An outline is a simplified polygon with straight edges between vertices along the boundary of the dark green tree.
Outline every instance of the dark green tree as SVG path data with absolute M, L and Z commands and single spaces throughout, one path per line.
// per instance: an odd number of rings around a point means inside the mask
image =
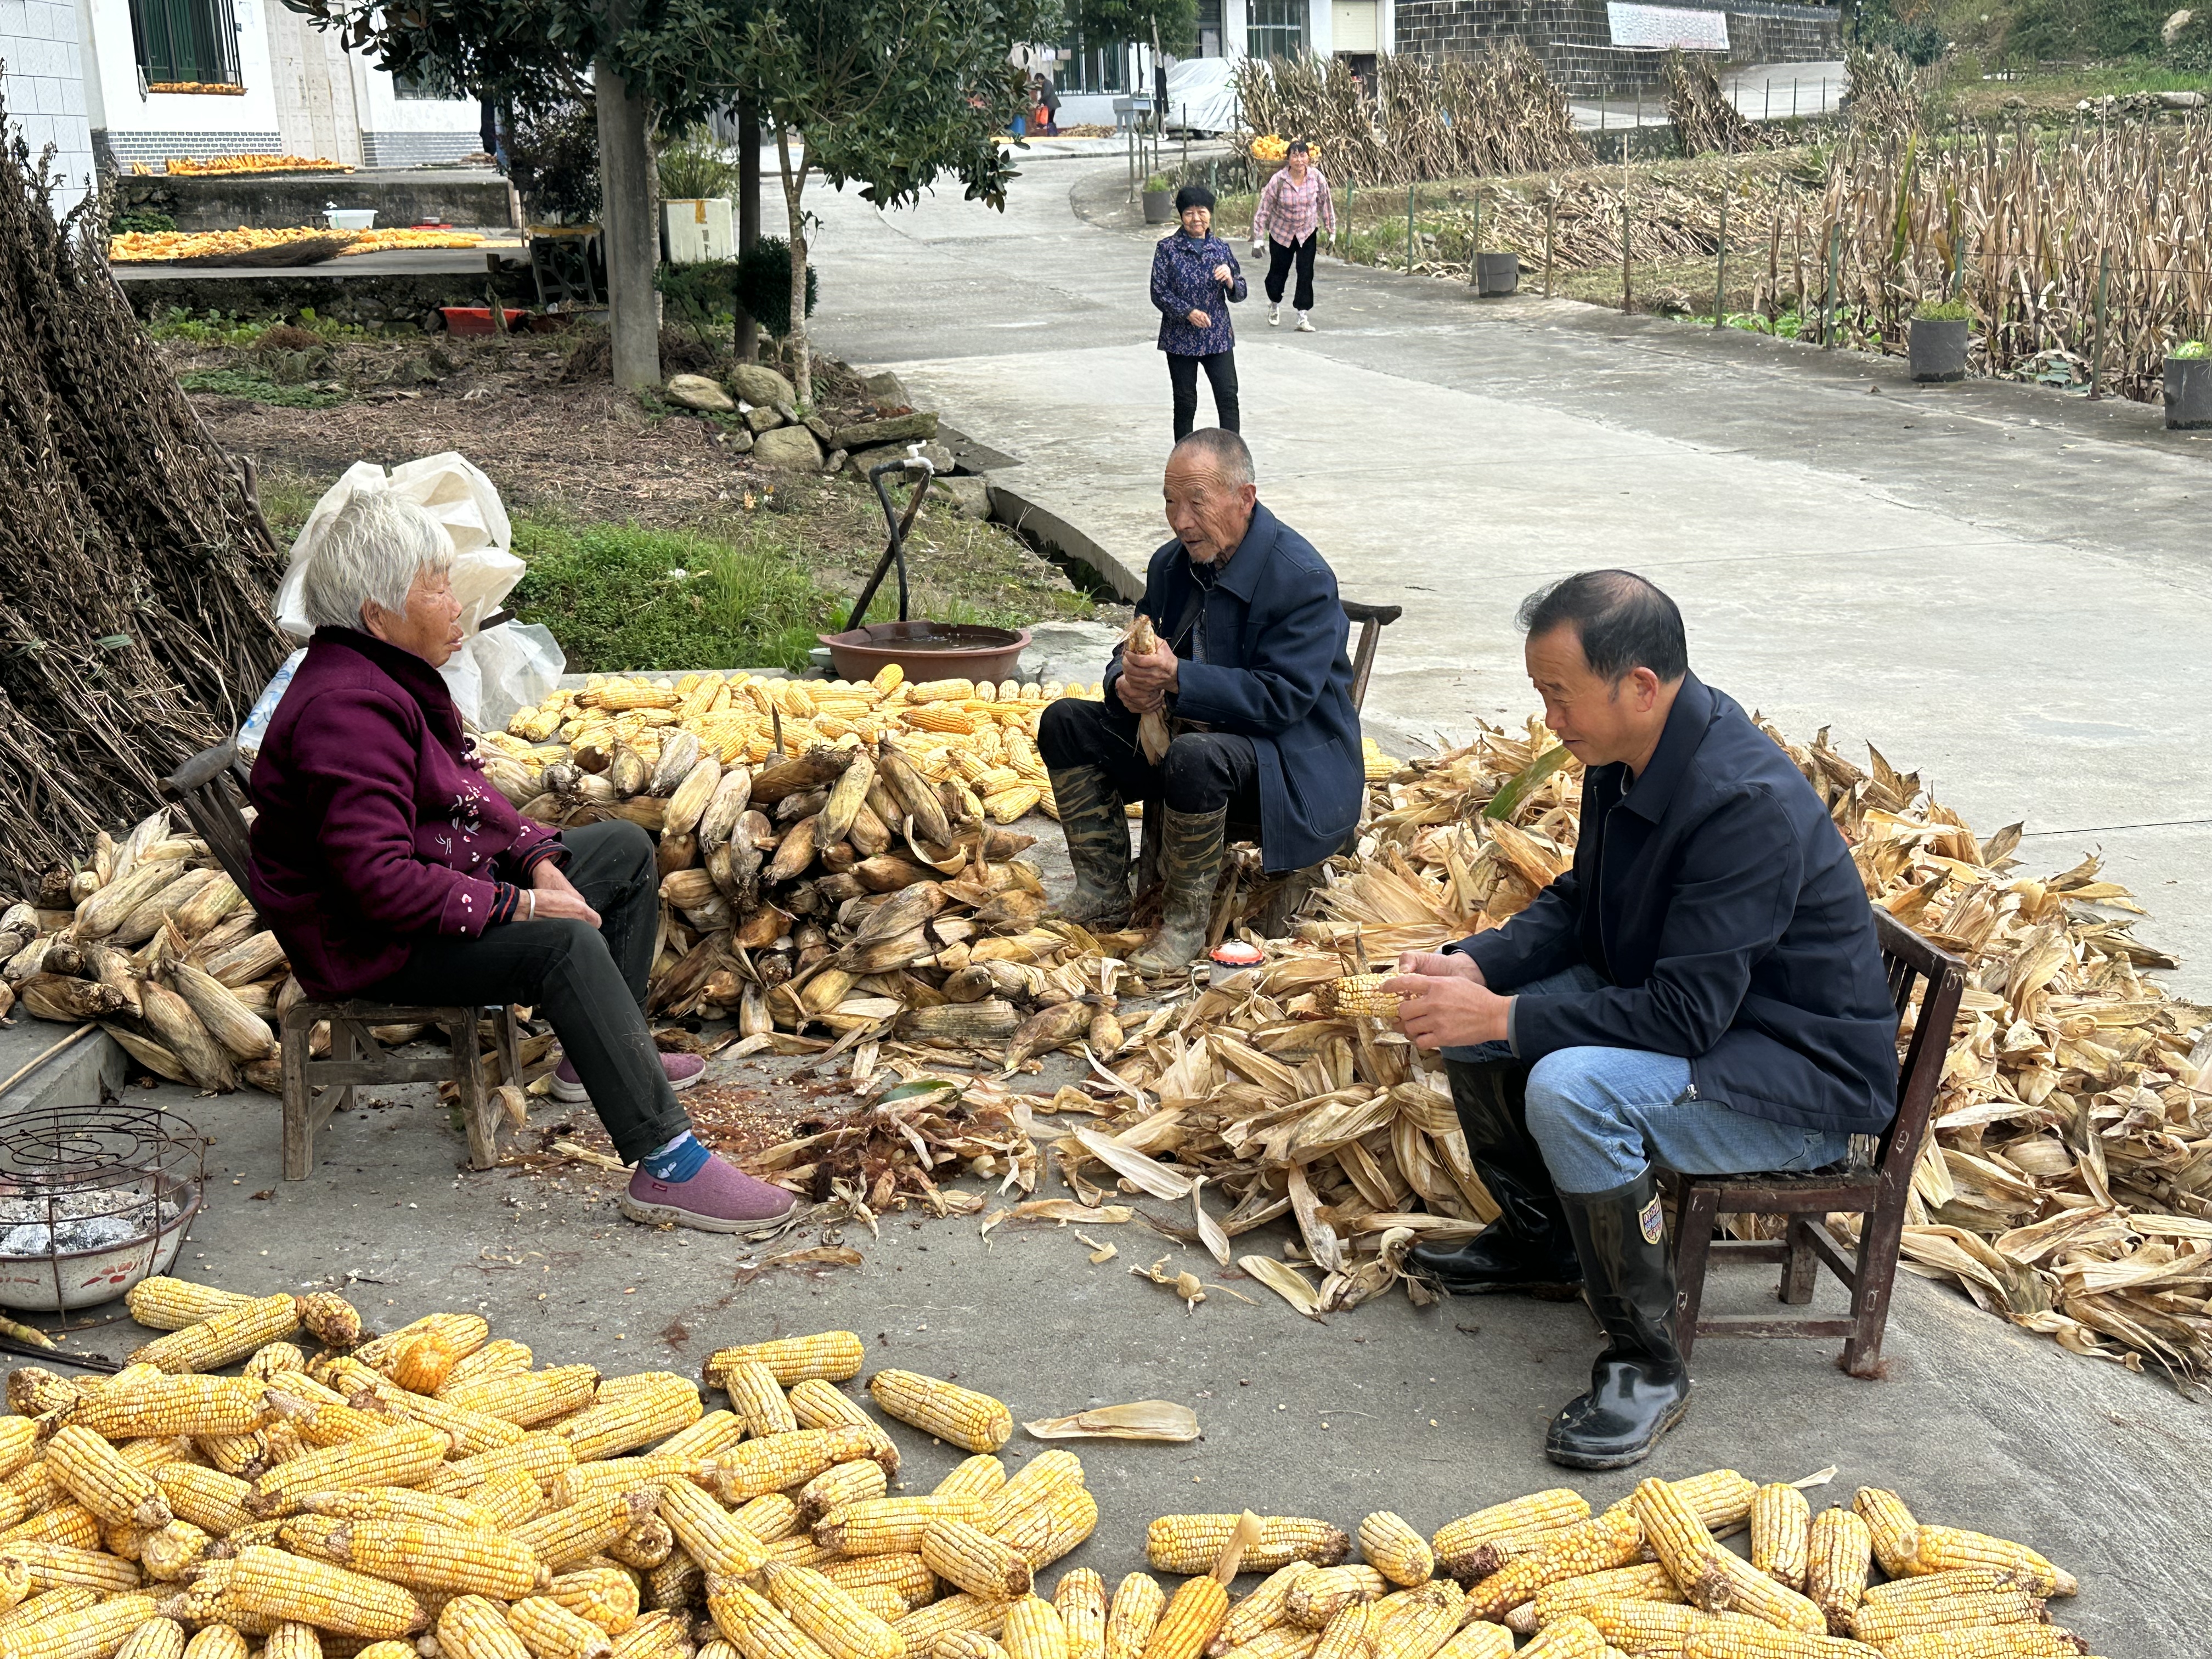
M 1129 42 L 1150 44 L 1155 50 L 1180 57 L 1191 55 L 1197 48 L 1197 0 L 1073 0 L 1070 9 L 1073 23 L 1087 43 Z

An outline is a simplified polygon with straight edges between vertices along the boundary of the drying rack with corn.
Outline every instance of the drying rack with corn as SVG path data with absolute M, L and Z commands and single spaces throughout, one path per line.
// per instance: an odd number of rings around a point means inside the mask
M 1367 1515 L 1352 1537 L 1317 1518 L 1230 1514 L 1160 1516 L 1147 1529 L 1146 1566 L 1113 1588 L 1090 1566 L 1062 1571 L 1047 1595 L 1043 1571 L 1091 1537 L 1100 1515 L 1076 1455 L 1054 1447 L 1009 1473 L 996 1455 L 1013 1431 L 1012 1412 L 992 1396 L 907 1370 L 877 1370 L 866 1391 L 883 1416 L 971 1454 L 927 1493 L 893 1489 L 902 1455 L 887 1427 L 843 1389 L 865 1363 L 860 1337 L 840 1330 L 720 1348 L 702 1372 L 729 1404 L 710 1412 L 690 1379 L 665 1371 L 605 1377 L 588 1364 L 550 1364 L 473 1314 L 439 1313 L 366 1340 L 357 1311 L 335 1293 L 252 1297 L 159 1277 L 129 1293 L 134 1317 L 169 1332 L 137 1351 L 121 1373 L 76 1382 L 30 1366 L 9 1373 L 0 1460 L 0 1654 L 22 1659 L 1506 1659 L 1523 1633 L 1534 1659 L 2041 1659 L 2083 1650 L 2045 1617 L 2045 1600 L 2075 1591 L 2068 1574 L 2022 1545 L 1917 1520 L 1896 1493 L 1872 1488 L 1815 1517 L 1798 1486 L 1756 1484 L 1730 1469 L 1639 1487 L 1599 1515 L 1573 1490 L 1552 1489 L 1457 1518 L 1427 1537 L 1393 1511 Z M 1716 1541 L 1747 1525 L 1748 1561 Z M 1239 1571 L 1267 1575 L 1232 1601 Z

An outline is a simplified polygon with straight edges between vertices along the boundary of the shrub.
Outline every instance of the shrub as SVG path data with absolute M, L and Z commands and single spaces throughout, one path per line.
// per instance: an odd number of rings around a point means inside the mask
M 1923 301 L 1915 308 L 1913 317 L 1916 321 L 1971 321 L 1971 311 L 1962 300 Z
M 2199 340 L 2181 343 L 2170 349 L 2166 355 L 2171 360 L 2192 361 L 2203 360 L 2212 356 L 2212 349 L 2209 349 L 2206 342 Z
M 780 338 L 789 334 L 790 248 L 786 239 L 763 235 L 734 262 L 732 295 L 769 336 Z M 806 274 L 805 310 L 810 318 L 816 309 L 817 296 L 817 272 L 810 264 Z

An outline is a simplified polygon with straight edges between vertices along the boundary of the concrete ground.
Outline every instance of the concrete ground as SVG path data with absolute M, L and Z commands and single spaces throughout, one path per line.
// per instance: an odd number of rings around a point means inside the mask
M 1547 1414 L 1583 1386 L 1595 1329 L 1580 1306 L 1486 1297 L 1415 1310 L 1399 1295 L 1313 1324 L 1248 1279 L 1135 1224 L 1083 1228 L 1119 1255 L 1096 1267 L 1070 1230 L 1008 1221 L 979 1239 L 976 1221 L 884 1218 L 880 1239 L 847 1225 L 860 1267 L 759 1269 L 762 1255 L 813 1241 L 801 1235 L 769 1243 L 634 1227 L 613 1206 L 614 1176 L 573 1165 L 562 1175 L 465 1171 L 462 1137 L 422 1087 L 374 1091 L 378 1102 L 325 1129 L 312 1179 L 281 1181 L 277 1103 L 252 1092 L 204 1099 L 168 1085 L 125 1096 L 181 1113 L 211 1137 L 208 1197 L 175 1271 L 255 1294 L 337 1285 L 382 1329 L 435 1309 L 477 1310 L 547 1362 L 696 1372 L 717 1346 L 838 1327 L 863 1334 L 869 1363 L 950 1376 L 1006 1400 L 1018 1421 L 1140 1398 L 1178 1400 L 1197 1413 L 1205 1437 L 1185 1446 L 1094 1442 L 1078 1446 L 1103 1514 L 1097 1534 L 1063 1565 L 1096 1566 L 1110 1582 L 1141 1565 L 1144 1528 L 1158 1513 L 1239 1509 L 1318 1516 L 1351 1530 L 1371 1510 L 1393 1508 L 1425 1531 L 1475 1507 L 1554 1485 L 1573 1485 L 1601 1506 L 1648 1473 L 1675 1477 L 1725 1465 L 1761 1480 L 1798 1480 L 1832 1463 L 1838 1474 L 1812 1501 L 1845 1501 L 1860 1483 L 1895 1486 L 1924 1518 L 2021 1537 L 2080 1575 L 2083 1594 L 2053 1612 L 2111 1659 L 2196 1659 L 2212 1618 L 2212 1546 L 2202 1524 L 2203 1473 L 2212 1466 L 2212 1419 L 2160 1382 L 2079 1358 L 1983 1315 L 1954 1293 L 1906 1276 L 1899 1286 L 1883 1382 L 1851 1380 L 1828 1341 L 1710 1342 L 1697 1352 L 1694 1409 L 1644 1470 L 1571 1479 L 1540 1455 Z M 1210 1285 L 1196 1311 L 1127 1271 L 1164 1255 Z M 147 1338 L 113 1305 L 70 1345 L 118 1357 Z M 1713 1281 L 1723 1311 L 1772 1306 L 1769 1273 L 1739 1269 Z M 901 1429 L 908 1490 L 925 1490 L 957 1455 Z M 1279 1248 L 1272 1229 L 1237 1241 L 1242 1253 Z M 716 1063 L 716 1074 L 758 1081 L 754 1062 Z M 1018 1430 L 1009 1460 L 1041 1449 Z M 533 1127 L 560 1121 L 540 1103 Z
M 1700 673 L 1800 737 L 1827 726 L 1847 754 L 1870 740 L 1904 770 L 1917 769 L 1982 835 L 2024 819 L 2035 874 L 2099 851 L 2153 913 L 2138 932 L 2187 959 L 2173 985 L 2212 998 L 2212 891 L 2188 878 L 2212 853 L 2212 770 L 2202 763 L 2201 620 L 2212 597 L 2204 505 L 2212 434 L 2164 432 L 2156 406 L 2082 400 L 1995 381 L 1916 388 L 1900 362 L 1530 297 L 1479 301 L 1462 286 L 1322 261 L 1314 335 L 1269 328 L 1258 279 L 1237 316 L 1244 422 L 1268 502 L 1334 562 L 1346 597 L 1407 607 L 1386 635 L 1364 710 L 1370 732 L 1395 750 L 1531 712 L 1512 611 L 1531 588 L 1581 567 L 1621 562 L 1656 578 L 1683 604 Z M 854 197 L 819 191 L 820 338 L 850 362 L 893 368 L 963 432 L 1018 459 L 1002 478 L 1138 569 L 1164 534 L 1157 495 L 1170 414 L 1146 278 L 1153 240 L 1127 210 L 1121 162 L 1038 158 L 1017 182 L 1004 215 L 941 192 L 912 210 L 883 216 Z

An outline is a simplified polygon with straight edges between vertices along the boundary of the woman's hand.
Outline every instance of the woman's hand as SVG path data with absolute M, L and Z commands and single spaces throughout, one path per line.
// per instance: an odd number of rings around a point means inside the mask
M 1187 321 L 1194 327 L 1203 329 L 1210 326 L 1212 319 L 1206 312 L 1194 308 L 1187 313 Z
M 1234 279 L 1230 267 L 1224 263 L 1216 266 L 1212 273 L 1214 280 L 1225 285 L 1232 283 Z
M 532 897 L 525 901 L 520 920 L 579 920 L 597 929 L 601 924 L 601 916 L 592 909 L 556 864 L 549 859 L 540 862 L 532 872 Z

